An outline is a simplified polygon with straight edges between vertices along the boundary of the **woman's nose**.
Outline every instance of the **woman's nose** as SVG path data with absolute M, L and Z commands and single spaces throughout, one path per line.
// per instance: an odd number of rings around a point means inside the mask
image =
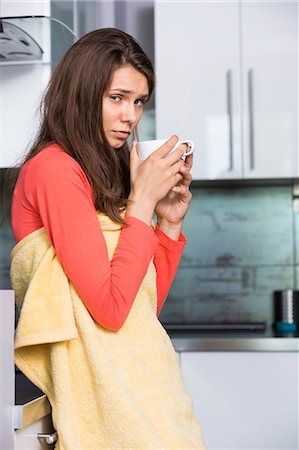
M 135 105 L 133 104 L 128 104 L 123 108 L 121 116 L 121 120 L 125 122 L 129 122 L 132 123 L 136 121 L 136 116 Z

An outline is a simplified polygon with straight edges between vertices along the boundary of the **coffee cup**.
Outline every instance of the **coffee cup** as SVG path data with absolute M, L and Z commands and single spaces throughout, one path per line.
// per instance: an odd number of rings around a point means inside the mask
M 144 141 L 138 142 L 138 149 L 139 155 L 142 160 L 146 159 L 149 155 L 166 143 L 167 139 L 159 139 L 161 140 L 156 140 Z M 187 152 L 183 154 L 183 158 L 193 153 L 194 149 L 194 145 L 193 141 L 189 140 L 179 140 L 175 146 L 171 149 L 170 153 L 172 152 L 182 144 L 186 144 L 189 148 L 190 150 Z

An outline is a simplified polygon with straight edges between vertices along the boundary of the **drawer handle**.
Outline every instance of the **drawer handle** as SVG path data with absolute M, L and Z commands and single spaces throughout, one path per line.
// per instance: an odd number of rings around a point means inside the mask
M 37 435 L 38 439 L 43 441 L 47 444 L 52 444 L 58 440 L 58 436 L 57 432 L 55 432 L 51 434 L 47 434 L 39 433 Z

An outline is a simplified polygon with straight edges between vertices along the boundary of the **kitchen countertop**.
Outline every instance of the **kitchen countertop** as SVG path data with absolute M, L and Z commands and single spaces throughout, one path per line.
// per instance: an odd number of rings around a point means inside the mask
M 299 333 L 287 333 L 279 334 L 272 330 L 248 332 L 232 331 L 221 331 L 175 330 L 166 329 L 176 351 L 242 351 L 265 352 L 269 351 L 274 352 L 299 352 Z M 25 427 L 51 413 L 51 407 L 47 397 L 20 372 L 16 371 L 16 377 L 15 428 L 20 429 Z
M 175 330 L 165 328 L 170 337 L 176 351 L 243 351 L 268 352 L 299 351 L 299 332 L 278 333 L 271 329 L 267 329 L 264 331 L 240 332 L 242 331 L 209 331 L 187 330 Z

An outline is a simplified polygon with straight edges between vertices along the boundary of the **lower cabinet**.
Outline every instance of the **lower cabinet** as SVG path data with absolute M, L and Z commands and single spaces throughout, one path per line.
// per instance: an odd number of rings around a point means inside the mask
M 47 445 L 46 438 L 39 435 L 53 435 L 55 440 L 54 430 L 51 419 L 51 415 L 50 414 L 22 429 L 15 430 L 15 437 L 14 450 L 35 450 L 54 449 L 56 443 L 48 444 Z
M 204 352 L 181 352 L 180 359 L 182 371 L 186 387 L 193 400 L 194 409 L 200 421 L 208 450 L 299 450 L 299 434 L 298 407 L 299 403 L 298 372 L 298 352 L 229 352 L 206 351 Z

